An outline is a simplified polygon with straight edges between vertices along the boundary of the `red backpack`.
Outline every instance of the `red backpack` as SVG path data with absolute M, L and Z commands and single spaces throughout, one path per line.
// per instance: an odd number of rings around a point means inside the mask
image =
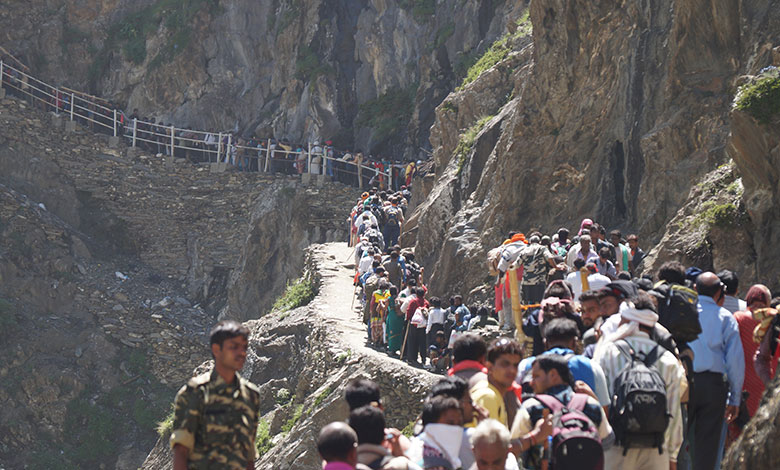
M 568 404 L 564 404 L 554 397 L 550 395 L 539 394 L 534 397 L 553 413 L 553 419 L 552 444 L 549 450 L 550 459 L 549 470 L 602 470 L 604 465 L 604 455 L 600 437 L 596 426 L 590 418 L 583 412 L 589 395 L 574 393 Z

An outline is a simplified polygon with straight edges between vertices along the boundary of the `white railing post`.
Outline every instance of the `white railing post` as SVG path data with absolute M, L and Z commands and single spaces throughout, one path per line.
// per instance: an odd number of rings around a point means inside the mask
M 171 145 L 171 149 L 170 156 L 174 156 L 175 146 L 175 128 L 173 124 L 171 126 L 171 139 L 170 143 Z
M 115 108 L 113 111 L 113 136 L 116 137 L 117 137 L 117 111 Z
M 4 81 L 4 74 L 3 76 L 4 70 L 4 64 L 3 60 L 0 59 L 0 86 L 1 88 Z
M 307 173 L 311 174 L 312 153 L 311 143 L 310 141 L 308 144 L 308 160 Z
M 218 135 L 218 140 L 217 153 L 216 162 L 218 163 L 220 162 L 222 147 L 222 134 L 220 131 Z
M 392 163 L 389 164 L 388 185 L 388 189 L 389 191 L 393 191 L 393 167 Z
M 228 163 L 233 164 L 232 159 L 232 151 L 233 153 L 232 144 L 232 134 L 228 134 L 228 139 L 226 153 L 225 163 Z
M 134 118 L 133 121 L 132 141 L 132 147 L 136 147 L 137 131 L 137 118 Z
M 72 121 L 74 120 L 75 100 L 75 93 L 71 92 L 70 113 L 70 120 Z
M 268 173 L 269 172 L 269 168 L 271 156 L 271 148 L 270 150 L 271 142 L 271 138 L 267 139 L 266 151 L 266 155 L 264 167 L 264 172 Z

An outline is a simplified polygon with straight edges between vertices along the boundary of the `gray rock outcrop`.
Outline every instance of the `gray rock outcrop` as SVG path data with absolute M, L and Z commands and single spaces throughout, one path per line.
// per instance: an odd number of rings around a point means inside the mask
M 638 233 L 646 247 L 660 241 L 670 220 L 675 216 L 700 178 L 729 160 L 729 136 L 731 104 L 738 76 L 754 72 L 778 59 L 770 52 L 780 41 L 775 2 L 748 2 L 740 5 L 720 0 L 693 2 L 668 0 L 657 4 L 539 0 L 531 2 L 532 46 L 518 41 L 512 49 L 522 57 L 509 66 L 505 76 L 515 84 L 499 112 L 467 110 L 466 119 L 459 119 L 457 103 L 504 95 L 504 90 L 492 95 L 476 83 L 494 80 L 493 75 L 510 64 L 511 56 L 475 81 L 474 87 L 456 91 L 437 108 L 437 119 L 431 132 L 436 164 L 435 183 L 415 214 L 404 239 L 416 245 L 416 254 L 431 271 L 430 291 L 443 295 L 474 292 L 487 297 L 489 289 L 484 264 L 486 252 L 506 238 L 507 231 L 541 229 L 551 234 L 562 225 L 574 230 L 585 216 L 605 223 L 608 227 Z M 746 157 L 732 156 L 744 183 L 749 180 L 742 171 L 757 171 L 742 163 Z M 731 268 L 749 272 L 749 258 Z M 730 122 L 744 128 L 737 114 Z M 772 139 L 765 143 L 764 152 L 771 152 Z M 496 116 L 480 121 L 482 115 Z
M 7 33 L 2 44 L 27 61 L 33 69 L 56 83 L 78 88 L 88 82 L 90 91 L 168 122 L 208 129 L 236 129 L 263 137 L 287 137 L 295 140 L 334 139 L 338 145 L 370 151 L 404 153 L 413 158 L 424 155 L 418 147 L 428 148 L 428 132 L 433 120 L 433 109 L 462 77 L 469 63 L 498 36 L 523 2 L 493 1 L 437 2 L 433 0 L 354 0 L 194 1 L 114 0 L 51 2 L 36 0 L 12 5 L 0 12 L 0 28 Z

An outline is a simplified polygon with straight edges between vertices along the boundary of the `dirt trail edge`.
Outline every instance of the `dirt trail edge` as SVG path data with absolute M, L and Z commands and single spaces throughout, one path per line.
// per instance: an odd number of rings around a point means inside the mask
M 412 367 L 400 360 L 366 346 L 367 333 L 366 328 L 362 321 L 359 298 L 353 298 L 356 291 L 352 281 L 354 274 L 354 249 L 341 242 L 316 245 L 312 247 L 312 252 L 320 273 L 322 281 L 319 294 L 311 304 L 316 306 L 325 318 L 325 322 L 338 332 L 338 340 L 353 351 L 362 354 L 381 358 L 399 367 L 404 367 L 419 373 L 431 374 L 425 370 Z

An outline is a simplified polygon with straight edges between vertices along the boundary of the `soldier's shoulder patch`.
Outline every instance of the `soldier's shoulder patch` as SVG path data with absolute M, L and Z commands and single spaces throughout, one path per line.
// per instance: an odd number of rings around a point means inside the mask
M 200 386 L 204 385 L 210 381 L 210 372 L 207 372 L 200 375 L 194 377 L 189 380 L 187 384 L 189 387 L 196 388 Z
M 258 386 L 252 382 L 246 379 L 242 378 L 242 380 L 247 389 L 249 389 L 251 392 L 259 395 L 260 394 L 260 390 Z

